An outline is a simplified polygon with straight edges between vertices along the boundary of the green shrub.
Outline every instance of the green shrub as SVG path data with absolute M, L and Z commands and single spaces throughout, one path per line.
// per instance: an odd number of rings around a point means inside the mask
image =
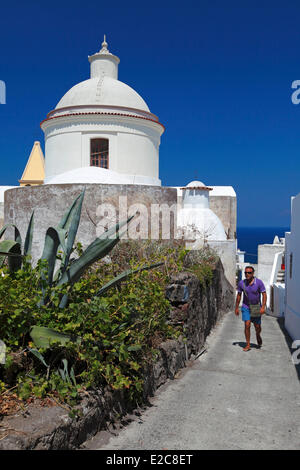
M 171 275 L 184 269 L 192 270 L 204 283 L 211 279 L 213 265 L 216 259 L 210 251 L 191 255 L 180 243 L 139 242 L 121 242 L 109 256 L 91 266 L 73 286 L 49 286 L 43 283 L 42 271 L 48 268 L 41 261 L 35 269 L 25 262 L 22 269 L 12 273 L 5 266 L 0 274 L 0 337 L 6 344 L 8 353 L 6 366 L 0 366 L 0 380 L 6 388 L 15 386 L 19 397 L 25 400 L 34 396 L 40 398 L 50 396 L 73 405 L 80 397 L 81 390 L 109 385 L 113 389 L 122 390 L 132 399 L 140 401 L 142 397 L 145 366 L 154 359 L 158 345 L 167 338 L 177 338 L 182 332 L 180 327 L 173 328 L 168 321 L 170 306 L 165 296 L 165 288 Z M 63 345 L 55 343 L 46 348 L 38 348 L 30 335 L 32 325 L 50 328 L 63 334 L 81 338 L 79 344 L 72 340 Z M 163 262 L 161 267 L 146 271 L 138 271 L 131 275 L 129 280 L 120 282 L 100 297 L 94 296 L 101 287 L 126 269 L 137 270 L 145 264 Z M 42 287 L 50 302 L 37 306 Z M 60 308 L 61 297 L 68 293 L 69 303 L 67 308 Z

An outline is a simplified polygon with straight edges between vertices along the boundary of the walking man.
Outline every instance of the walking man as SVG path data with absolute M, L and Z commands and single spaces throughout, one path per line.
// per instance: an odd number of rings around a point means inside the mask
M 242 350 L 247 351 L 251 350 L 250 343 L 250 336 L 251 322 L 253 322 L 255 328 L 258 347 L 262 347 L 261 328 L 261 317 L 265 312 L 267 296 L 265 287 L 262 281 L 254 276 L 254 268 L 248 265 L 245 269 L 246 280 L 241 280 L 238 284 L 238 291 L 236 299 L 235 315 L 239 316 L 239 306 L 242 294 L 243 292 L 242 315 L 242 319 L 245 324 L 245 331 L 246 345 Z M 254 313 L 255 307 L 256 304 L 257 314 Z M 250 311 L 251 307 L 253 311 L 253 317 Z M 262 303 L 261 300 L 261 294 L 262 296 Z

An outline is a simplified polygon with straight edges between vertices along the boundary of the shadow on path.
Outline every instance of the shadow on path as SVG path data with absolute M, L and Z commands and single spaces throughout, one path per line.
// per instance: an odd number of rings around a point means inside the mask
M 244 348 L 246 346 L 246 342 L 233 342 L 232 345 L 237 346 L 237 345 L 242 348 Z M 255 343 L 251 343 L 250 341 L 250 347 L 254 349 L 260 349 L 262 348 Z

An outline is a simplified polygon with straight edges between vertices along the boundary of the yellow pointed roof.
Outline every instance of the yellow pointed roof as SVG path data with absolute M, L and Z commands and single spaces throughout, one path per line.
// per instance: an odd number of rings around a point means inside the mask
M 44 156 L 39 141 L 35 141 L 21 179 L 19 180 L 20 186 L 31 185 L 36 185 L 43 184 L 45 175 L 44 162 Z

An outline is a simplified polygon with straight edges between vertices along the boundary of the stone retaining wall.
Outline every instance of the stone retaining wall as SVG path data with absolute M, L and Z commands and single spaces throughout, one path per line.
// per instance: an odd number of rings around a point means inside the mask
M 174 379 L 177 372 L 186 365 L 187 359 L 194 359 L 204 346 L 206 337 L 222 316 L 233 308 L 234 298 L 234 290 L 225 278 L 222 264 L 219 262 L 215 269 L 212 283 L 203 287 L 197 277 L 192 274 L 183 272 L 172 279 L 166 290 L 166 295 L 171 302 L 170 321 L 175 324 L 183 323 L 186 336 L 186 342 L 181 338 L 177 340 L 169 340 L 160 344 L 158 356 L 156 362 L 145 371 L 144 398 L 146 403 L 148 397 L 152 396 L 159 387 L 170 379 Z M 0 441 L 0 450 L 22 450 L 26 449 L 45 450 L 56 450 L 75 449 L 98 432 L 107 429 L 111 423 L 120 421 L 127 413 L 134 412 L 135 405 L 125 400 L 122 392 L 107 389 L 86 393 L 79 407 L 80 411 L 80 417 L 71 419 L 68 415 L 68 411 L 60 406 L 44 407 L 34 404 L 29 405 L 25 412 L 16 414 L 12 417 L 5 417 L 0 424 L 3 430 L 7 429 L 8 435 Z

